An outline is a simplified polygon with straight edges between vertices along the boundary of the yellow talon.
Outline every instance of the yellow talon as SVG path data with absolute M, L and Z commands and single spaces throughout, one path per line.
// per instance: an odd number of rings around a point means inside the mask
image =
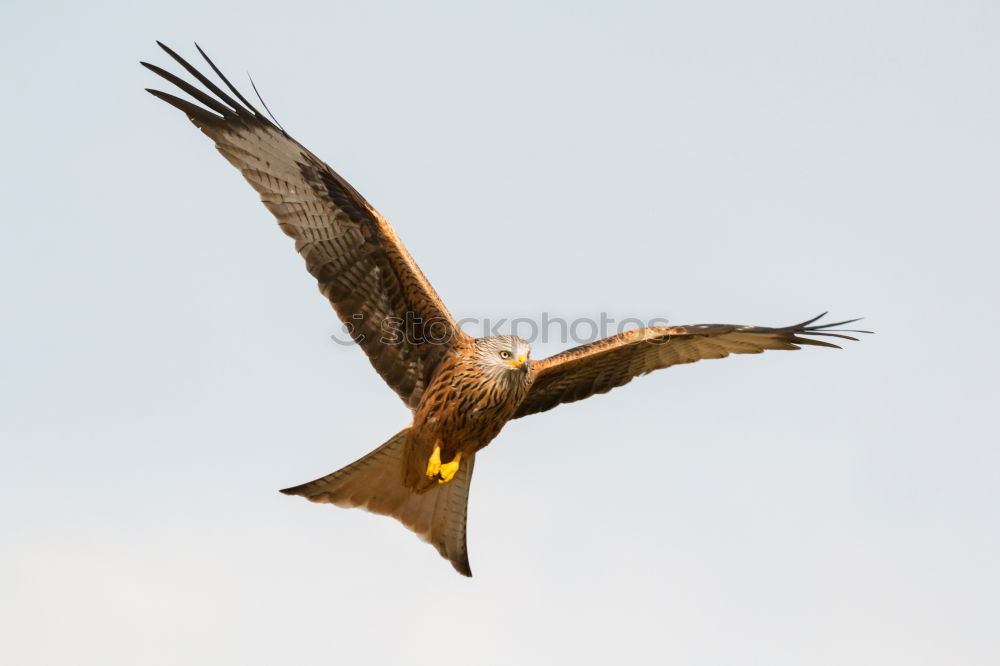
M 439 472 L 440 477 L 438 480 L 439 483 L 445 483 L 451 480 L 459 470 L 461 455 L 461 453 L 457 453 L 455 457 L 451 462 L 439 465 Z
M 451 480 L 458 471 L 461 457 L 460 453 L 456 454 L 455 458 L 450 462 L 442 464 L 441 459 L 441 450 L 439 445 L 436 445 L 433 450 L 428 462 L 426 470 L 426 476 L 432 479 L 436 477 L 439 483 L 445 483 Z
M 436 444 L 429 459 L 426 470 L 426 476 L 432 478 L 438 475 L 442 467 L 440 455 L 440 446 Z

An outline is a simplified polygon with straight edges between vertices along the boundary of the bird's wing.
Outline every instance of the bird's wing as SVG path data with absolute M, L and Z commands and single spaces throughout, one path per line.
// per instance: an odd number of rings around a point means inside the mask
M 231 96 L 168 47 L 159 45 L 209 92 L 203 90 L 153 64 L 142 64 L 192 97 L 200 105 L 157 90 L 147 91 L 184 112 L 199 129 L 214 141 L 218 150 L 260 194 L 262 202 L 275 215 L 282 231 L 293 239 L 310 272 L 377 371 L 406 404 L 414 409 L 435 368 L 450 345 L 466 338 L 388 223 L 348 182 L 258 111 L 246 100 L 199 48 L 201 54 L 229 90 Z
M 528 394 L 516 412 L 514 418 L 545 411 L 563 403 L 578 401 L 628 383 L 635 377 L 666 367 L 708 359 L 723 358 L 731 354 L 758 353 L 772 349 L 796 350 L 801 344 L 840 348 L 835 344 L 809 336 L 835 337 L 851 340 L 857 339 L 842 333 L 867 333 L 867 331 L 840 331 L 832 329 L 858 320 L 815 325 L 820 316 L 800 324 L 781 328 L 716 324 L 668 327 L 664 326 L 633 330 L 574 348 L 533 363 L 535 378 Z

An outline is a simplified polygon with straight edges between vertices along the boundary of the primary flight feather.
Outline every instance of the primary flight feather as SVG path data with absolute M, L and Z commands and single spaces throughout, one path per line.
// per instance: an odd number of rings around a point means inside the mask
M 191 97 L 197 103 L 151 88 L 150 93 L 184 112 L 259 194 L 285 234 L 293 238 L 306 266 L 377 372 L 413 412 L 413 422 L 368 455 L 327 476 L 281 492 L 393 516 L 430 543 L 462 574 L 471 576 L 466 543 L 467 502 L 476 453 L 495 438 L 507 421 L 608 391 L 640 375 L 673 365 L 771 349 L 795 350 L 802 345 L 837 346 L 816 336 L 856 340 L 835 328 L 857 320 L 817 325 L 818 317 L 796 325 L 778 328 L 728 325 L 665 326 L 632 330 L 537 361 L 530 360 L 530 344 L 516 336 L 471 337 L 462 332 L 386 220 L 344 179 L 260 112 L 230 83 L 199 46 L 198 51 L 225 86 L 226 91 L 162 43 L 158 45 L 203 86 L 204 90 L 155 65 L 141 63 Z

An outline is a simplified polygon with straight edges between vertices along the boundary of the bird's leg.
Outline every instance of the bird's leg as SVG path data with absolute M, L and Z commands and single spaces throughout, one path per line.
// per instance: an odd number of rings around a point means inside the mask
M 440 483 L 445 483 L 451 480 L 459 470 L 461 454 L 459 451 L 452 461 L 440 465 L 439 472 L 440 477 L 438 481 Z
M 439 483 L 445 483 L 449 481 L 454 477 L 458 470 L 460 465 L 461 453 L 456 454 L 453 460 L 447 463 L 441 463 L 441 452 L 440 445 L 436 445 L 433 450 L 428 462 L 426 469 L 426 476 L 432 479 L 436 478 Z
M 437 477 L 442 467 L 440 455 L 440 446 L 436 444 L 429 459 L 426 470 L 426 476 L 432 478 Z

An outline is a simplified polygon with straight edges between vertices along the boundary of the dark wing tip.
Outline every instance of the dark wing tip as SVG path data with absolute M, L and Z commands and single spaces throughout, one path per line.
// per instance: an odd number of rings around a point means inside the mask
M 815 322 L 821 319 L 829 313 L 826 311 L 812 318 L 798 324 L 792 326 L 791 328 L 796 329 L 805 329 Z
M 201 56 L 232 93 L 260 120 L 266 122 L 266 119 L 261 117 L 260 113 L 239 91 L 228 79 L 199 45 L 195 42 L 195 46 Z
M 248 70 L 247 75 L 249 80 L 255 94 L 272 121 L 277 128 L 287 136 L 287 133 L 278 121 L 273 113 L 269 108 L 256 87 L 256 86 Z
M 814 338 L 801 337 L 796 335 L 791 337 L 789 341 L 794 344 L 826 347 L 838 349 L 842 349 L 842 347 L 836 344 L 822 340 L 812 339 Z
M 214 98 L 199 90 L 189 83 L 170 73 L 160 68 L 143 63 L 148 68 L 177 86 L 196 99 L 224 115 L 234 114 L 244 120 L 254 120 L 267 124 L 271 124 L 264 118 L 259 116 L 256 111 L 235 88 L 199 47 L 199 51 L 214 71 L 245 106 L 229 95 L 181 56 L 157 39 L 157 45 L 216 97 Z
M 204 108 L 188 101 L 152 88 L 145 88 L 147 92 L 185 113 L 198 127 L 215 126 L 219 125 L 224 119 Z
M 789 342 L 800 345 L 809 345 L 841 349 L 841 346 L 825 340 L 816 339 L 816 336 L 838 338 L 851 341 L 858 341 L 858 338 L 846 333 L 863 334 L 871 334 L 871 331 L 852 329 L 841 329 L 836 327 L 848 325 L 861 320 L 863 318 L 858 318 L 822 324 L 815 323 L 828 313 L 825 312 L 818 316 L 796 325 L 783 329 L 784 334 L 790 334 Z
M 826 323 L 821 325 L 808 327 L 817 330 L 822 329 L 827 329 L 839 326 L 851 324 L 855 322 L 860 321 L 865 318 L 861 317 L 851 319 L 837 322 Z
M 789 327 L 789 330 L 796 332 L 814 333 L 820 335 L 831 335 L 848 339 L 855 339 L 848 336 L 838 335 L 834 335 L 837 333 L 850 333 L 873 334 L 872 331 L 853 329 L 842 329 L 836 328 L 842 326 L 849 325 L 862 320 L 863 317 L 815 325 L 812 325 L 828 313 L 824 313 L 805 322 Z
M 156 40 L 156 43 L 160 48 L 174 59 L 179 61 L 183 59 L 176 53 L 176 52 L 159 40 Z

